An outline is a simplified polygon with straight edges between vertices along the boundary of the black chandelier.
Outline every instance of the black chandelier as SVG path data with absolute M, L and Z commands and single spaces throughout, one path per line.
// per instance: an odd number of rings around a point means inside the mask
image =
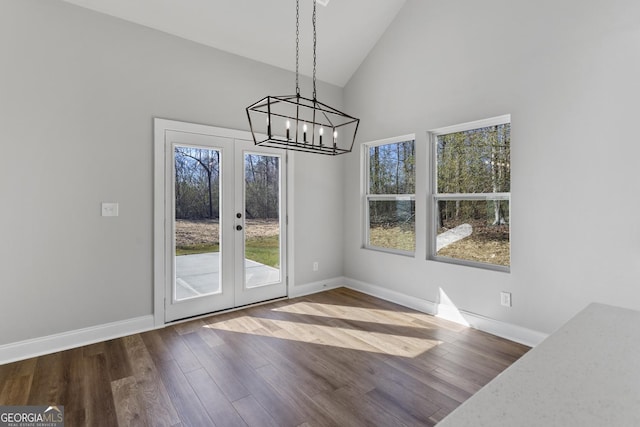
M 316 46 L 317 42 L 316 23 L 316 0 L 313 0 L 313 99 L 301 97 L 299 85 L 299 0 L 296 0 L 296 95 L 267 96 L 246 108 L 251 132 L 256 145 L 329 155 L 336 155 L 351 152 L 354 144 L 359 123 L 359 119 L 353 117 L 317 100 L 316 81 Z

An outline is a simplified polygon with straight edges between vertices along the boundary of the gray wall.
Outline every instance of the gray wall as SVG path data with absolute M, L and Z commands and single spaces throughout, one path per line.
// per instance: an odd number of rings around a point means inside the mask
M 345 88 L 345 108 L 362 117 L 360 142 L 416 132 L 418 157 L 417 216 L 417 252 L 414 259 L 361 249 L 361 209 L 359 153 L 352 153 L 347 160 L 345 204 L 345 276 L 435 302 L 441 289 L 459 309 L 543 332 L 550 332 L 592 300 L 640 310 L 640 209 L 638 167 L 640 148 L 637 128 L 640 88 L 640 3 L 635 0 L 567 0 L 559 1 L 493 0 L 408 0 L 394 22 Z M 427 130 L 499 115 L 512 114 L 512 269 L 511 274 L 427 261 L 426 216 L 428 185 Z M 500 307 L 499 291 L 513 292 L 513 308 Z
M 361 210 L 359 150 L 341 159 L 296 155 L 294 178 L 295 283 L 305 284 L 343 275 L 430 301 L 438 301 L 441 290 L 461 309 L 543 332 L 552 331 L 591 300 L 640 309 L 640 238 L 637 163 L 640 152 L 635 126 L 640 90 L 640 4 L 634 0 L 588 1 L 410 0 L 345 89 L 320 84 L 320 99 L 344 109 L 361 117 L 360 142 L 416 132 L 418 159 L 417 217 L 418 249 L 414 259 L 361 249 Z M 0 207 L 0 266 L 2 290 L 0 301 L 0 345 L 152 313 L 152 117 L 161 117 L 247 130 L 244 108 L 263 94 L 291 93 L 294 79 L 290 73 L 60 2 L 47 0 L 1 0 L 0 5 Z M 512 113 L 512 272 L 508 274 L 426 261 L 427 130 L 507 113 Z M 100 218 L 100 201 L 119 201 L 119 218 Z M 498 292 L 512 291 L 514 307 L 500 307 Z M 320 261 L 320 272 L 312 272 L 312 261 Z
M 152 117 L 160 117 L 238 129 L 248 130 L 244 108 L 265 94 L 294 94 L 294 74 L 57 1 L 45 0 L 1 0 L 0 5 L 0 206 L 0 265 L 2 292 L 0 299 L 0 345 L 101 324 L 152 314 L 152 162 L 153 158 Z M 301 154 L 295 160 L 294 228 L 296 232 L 296 283 L 300 284 L 342 275 L 341 223 L 335 220 L 342 212 L 341 164 Z M 318 90 L 322 100 L 340 107 L 342 103 L 342 89 L 321 83 Z M 101 201 L 119 201 L 120 217 L 100 218 Z M 320 272 L 311 273 L 312 261 L 321 261 Z M 304 94 L 310 81 L 303 78 Z

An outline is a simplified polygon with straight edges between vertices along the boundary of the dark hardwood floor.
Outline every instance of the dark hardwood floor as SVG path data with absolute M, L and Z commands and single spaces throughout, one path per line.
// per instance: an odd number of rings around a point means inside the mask
M 173 325 L 165 328 L 0 366 L 0 405 L 65 405 L 65 426 L 428 426 L 436 423 L 525 353 L 528 347 L 446 321 L 344 288 L 278 302 Z

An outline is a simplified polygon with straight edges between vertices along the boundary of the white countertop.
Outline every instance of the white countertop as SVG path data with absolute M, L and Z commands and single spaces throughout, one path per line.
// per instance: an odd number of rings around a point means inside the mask
M 461 427 L 465 426 L 510 427 L 540 426 L 585 427 L 591 426 L 612 427 L 640 426 L 640 312 L 594 303 L 583 310 L 562 327 L 508 368 L 439 423 L 437 427 Z

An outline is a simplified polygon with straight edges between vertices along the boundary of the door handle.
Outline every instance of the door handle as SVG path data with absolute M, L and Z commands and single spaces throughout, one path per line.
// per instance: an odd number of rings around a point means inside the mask
M 241 231 L 243 229 L 242 225 L 237 225 L 236 228 L 237 231 Z

